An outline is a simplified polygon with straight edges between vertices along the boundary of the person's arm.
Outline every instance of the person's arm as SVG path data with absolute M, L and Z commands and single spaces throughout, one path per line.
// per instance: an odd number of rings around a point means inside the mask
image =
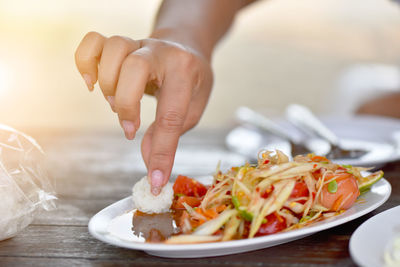
M 229 28 L 237 11 L 252 1 L 236 0 L 168 0 L 163 2 L 158 14 L 153 32 L 149 39 L 133 40 L 125 37 L 115 36 L 107 38 L 96 32 L 90 32 L 82 40 L 75 54 L 76 64 L 89 89 L 93 90 L 94 84 L 98 81 L 103 94 L 110 104 L 113 111 L 117 113 L 122 127 L 128 139 L 133 139 L 140 124 L 140 102 L 144 93 L 154 94 L 158 101 L 155 120 L 147 130 L 142 141 L 142 155 L 147 168 L 153 194 L 157 195 L 170 177 L 179 138 L 182 134 L 193 127 L 198 123 L 208 101 L 213 81 L 210 60 L 214 47 Z
M 177 42 L 188 46 L 203 54 L 209 60 L 213 50 L 217 43 L 230 27 L 236 14 L 241 9 L 255 0 L 187 0 L 183 1 L 179 0 L 167 0 L 162 3 L 157 16 L 154 29 L 151 37 Z

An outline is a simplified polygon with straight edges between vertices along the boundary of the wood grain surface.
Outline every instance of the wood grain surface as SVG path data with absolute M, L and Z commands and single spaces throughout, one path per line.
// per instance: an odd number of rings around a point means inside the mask
M 385 171 L 385 178 L 392 184 L 392 195 L 386 203 L 376 210 L 356 220 L 296 241 L 269 248 L 251 252 L 227 256 L 196 259 L 167 259 L 150 256 L 143 252 L 115 247 L 92 238 L 88 232 L 87 225 L 90 218 L 101 209 L 118 200 L 130 195 L 132 185 L 146 173 L 140 155 L 140 137 L 134 142 L 125 141 L 120 134 L 110 133 L 54 132 L 45 134 L 33 131 L 29 133 L 35 137 L 47 153 L 49 173 L 55 180 L 59 199 L 57 210 L 41 214 L 34 222 L 16 237 L 0 242 L 0 266 L 112 266 L 116 265 L 143 266 L 355 266 L 348 249 L 350 236 L 359 225 L 369 218 L 385 210 L 400 204 L 400 161 L 387 164 L 381 168 Z M 223 144 L 226 131 L 197 130 L 185 135 L 180 143 L 173 175 L 180 173 L 200 176 L 212 173 L 219 158 L 227 166 L 239 163 L 243 158 L 228 151 Z

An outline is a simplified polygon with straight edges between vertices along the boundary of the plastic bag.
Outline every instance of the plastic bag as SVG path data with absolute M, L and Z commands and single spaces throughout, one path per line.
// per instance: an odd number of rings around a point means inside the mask
M 54 187 L 46 172 L 44 161 L 44 152 L 34 139 L 10 127 L 0 124 L 0 241 L 14 236 L 32 222 L 36 214 L 41 210 L 50 210 L 55 209 L 55 196 Z

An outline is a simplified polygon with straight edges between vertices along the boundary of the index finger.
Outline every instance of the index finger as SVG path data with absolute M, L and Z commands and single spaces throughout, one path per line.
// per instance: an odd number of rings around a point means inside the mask
M 98 70 L 98 62 L 101 56 L 104 44 L 105 38 L 104 36 L 96 32 L 88 32 L 84 37 L 78 47 L 75 53 L 75 62 L 78 69 L 85 81 L 89 89 L 89 90 L 93 90 L 93 87 L 97 80 Z
M 162 187 L 167 183 L 170 176 L 178 143 L 179 138 L 183 132 L 183 127 L 190 101 L 192 86 L 190 80 L 183 78 L 185 75 L 171 75 L 165 80 L 164 84 L 160 90 L 159 101 L 157 106 L 156 119 L 154 125 L 154 130 L 152 136 L 151 148 L 148 165 L 148 171 L 151 182 L 152 193 L 156 195 L 160 192 Z

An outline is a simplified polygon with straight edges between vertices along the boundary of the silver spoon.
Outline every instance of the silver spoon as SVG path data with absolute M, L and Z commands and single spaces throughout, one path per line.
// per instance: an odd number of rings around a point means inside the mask
M 311 110 L 304 106 L 296 104 L 292 104 L 287 107 L 286 112 L 286 116 L 289 121 L 293 123 L 297 127 L 306 131 L 310 131 L 314 133 L 325 140 L 329 143 L 331 147 L 330 151 L 326 155 L 326 157 L 332 159 L 348 159 L 359 158 L 367 153 L 367 150 L 352 149 L 348 150 L 341 147 L 339 138 L 316 117 L 311 111 Z
M 286 130 L 279 126 L 278 124 L 267 118 L 263 115 L 247 107 L 242 106 L 237 109 L 236 114 L 236 118 L 240 120 L 241 122 L 249 124 L 255 126 L 260 129 L 279 137 L 283 138 L 289 142 L 291 148 L 291 152 L 293 156 L 301 154 L 306 154 L 312 152 L 306 146 L 297 140 L 294 139 L 291 135 L 287 134 Z

